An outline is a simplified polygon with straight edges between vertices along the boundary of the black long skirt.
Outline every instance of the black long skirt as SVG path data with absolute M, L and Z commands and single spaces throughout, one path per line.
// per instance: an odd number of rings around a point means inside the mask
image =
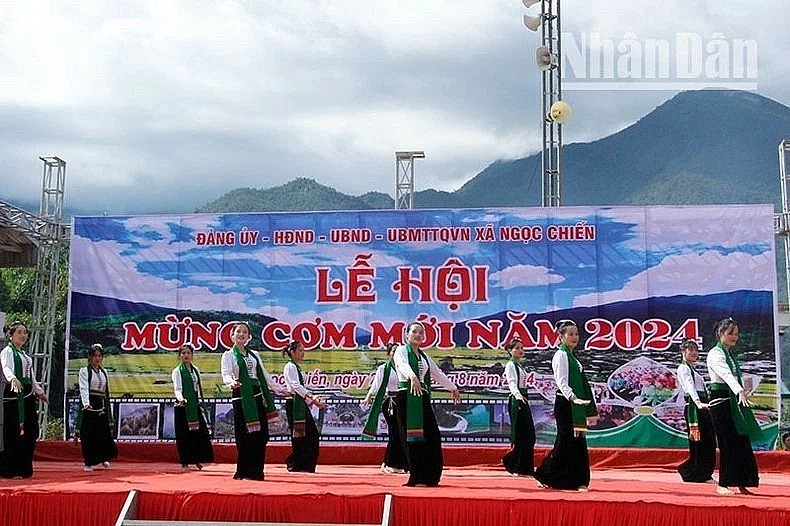
M 104 396 L 90 395 L 90 407 L 98 411 L 83 410 L 82 424 L 80 430 L 81 448 L 85 466 L 94 466 L 115 459 L 119 453 L 113 437 L 109 422 L 110 418 L 110 408 L 104 408 Z
M 709 410 L 698 410 L 698 427 L 700 434 L 700 441 L 689 440 L 689 458 L 678 466 L 677 470 L 684 482 L 690 482 L 703 483 L 711 480 L 715 466 L 716 456 L 716 442 L 715 433 Z M 685 411 L 686 421 L 688 426 L 688 413 L 689 407 L 687 403 Z
M 198 411 L 199 423 L 199 429 L 189 431 L 186 413 L 186 407 L 177 405 L 174 409 L 174 424 L 176 439 L 176 445 L 179 458 L 179 462 L 183 465 L 208 463 L 213 462 L 214 457 L 212 445 L 206 422 L 202 411 Z
M 248 432 L 243 414 L 240 389 L 233 390 L 234 428 L 237 453 L 237 466 L 233 479 L 264 480 L 264 469 L 266 454 L 266 449 L 269 438 L 268 424 L 260 388 L 255 386 L 253 390 L 258 413 L 260 420 L 260 431 Z
M 536 434 L 533 420 L 530 408 L 528 403 L 519 403 L 516 420 L 510 424 L 515 427 L 515 438 L 511 445 L 511 450 L 503 457 L 502 461 L 505 468 L 509 473 L 524 475 L 534 475 L 534 448 L 536 440 Z
M 590 473 L 589 460 L 586 439 L 584 435 L 578 437 L 574 436 L 572 413 L 572 403 L 560 394 L 556 395 L 554 410 L 557 427 L 557 434 L 553 448 L 535 472 L 535 478 L 544 485 L 557 489 L 577 489 L 583 486 L 588 486 L 590 481 Z
M 7 478 L 19 477 L 28 478 L 33 475 L 33 457 L 39 433 L 37 406 L 37 398 L 32 393 L 32 386 L 28 385 L 23 386 L 25 412 L 24 429 L 24 434 L 20 435 L 16 394 L 11 391 L 9 382 L 3 394 L 4 414 L 4 448 L 0 455 L 0 477 Z
M 759 477 L 757 465 L 749 437 L 738 433 L 731 412 L 728 390 L 712 390 L 710 410 L 720 454 L 719 463 L 719 486 L 726 487 L 757 487 L 759 483 Z
M 429 486 L 438 486 L 443 470 L 443 458 L 441 444 L 441 437 L 436 419 L 431 405 L 430 396 L 424 394 L 421 398 L 423 406 L 423 431 L 424 441 L 407 442 L 407 394 L 406 390 L 399 390 L 396 399 L 398 414 L 398 423 L 401 441 L 405 446 L 404 450 L 409 464 L 410 476 L 406 486 L 424 485 Z
M 293 416 L 293 399 L 288 399 L 285 403 L 286 413 L 291 439 L 292 451 L 287 457 L 285 462 L 287 470 L 293 472 L 315 472 L 319 454 L 319 434 L 312 414 L 308 406 L 305 410 L 305 436 L 297 438 L 293 436 L 294 417 Z
M 396 410 L 397 404 L 394 397 L 387 396 L 382 405 L 382 410 L 388 429 L 388 439 L 383 461 L 383 465 L 396 469 L 408 470 L 409 466 L 402 442 L 398 423 L 398 419 Z

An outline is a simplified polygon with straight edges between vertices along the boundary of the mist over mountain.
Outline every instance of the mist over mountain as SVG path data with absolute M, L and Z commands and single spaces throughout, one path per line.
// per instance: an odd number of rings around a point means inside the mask
M 566 206 L 581 205 L 627 205 L 773 203 L 778 210 L 781 203 L 777 146 L 790 132 L 790 108 L 758 94 L 729 90 L 700 90 L 680 93 L 625 129 L 596 141 L 563 145 L 562 204 Z M 541 206 L 540 152 L 525 158 L 494 162 L 454 192 L 427 189 L 414 193 L 415 208 L 443 208 L 515 206 Z M 307 178 L 300 178 L 281 186 L 265 189 L 238 188 L 199 208 L 198 212 L 252 212 L 385 209 L 394 207 L 394 197 L 375 192 L 359 196 L 347 195 Z

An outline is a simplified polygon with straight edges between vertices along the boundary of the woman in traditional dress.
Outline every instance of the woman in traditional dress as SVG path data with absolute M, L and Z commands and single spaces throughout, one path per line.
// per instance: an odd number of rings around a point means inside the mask
M 5 326 L 4 331 L 8 344 L 0 353 L 0 364 L 2 368 L 3 416 L 3 442 L 0 454 L 0 477 L 9 478 L 30 478 L 33 473 L 33 457 L 39 430 L 36 398 L 47 403 L 49 398 L 36 380 L 32 358 L 22 349 L 28 339 L 28 332 L 24 324 L 18 321 Z
M 398 378 L 396 373 L 393 369 L 392 358 L 397 345 L 391 342 L 387 347 L 387 361 L 378 367 L 363 404 L 371 408 L 363 432 L 363 438 L 370 438 L 375 436 L 378 427 L 379 415 L 383 413 L 388 428 L 388 438 L 384 456 L 380 471 L 387 474 L 404 473 L 408 470 L 408 464 L 401 439 L 397 421 L 395 399 L 398 388 Z
M 508 472 L 514 475 L 530 476 L 534 475 L 534 447 L 536 440 L 536 435 L 530 407 L 528 401 L 527 385 L 528 373 L 520 363 L 525 354 L 522 341 L 516 338 L 505 345 L 505 350 L 510 354 L 510 358 L 505 367 L 505 376 L 510 393 L 509 400 L 509 408 L 511 431 L 510 435 L 511 449 L 502 459 L 503 465 Z
M 105 468 L 110 468 L 110 461 L 117 457 L 118 451 L 113 436 L 115 422 L 112 415 L 112 407 L 110 403 L 109 379 L 106 370 L 102 367 L 103 357 L 103 347 L 97 343 L 90 346 L 88 359 L 89 364 L 78 371 L 78 381 L 81 403 L 78 413 L 76 426 L 77 436 L 81 442 L 81 447 L 84 463 L 83 470 L 92 471 L 96 465 L 100 464 Z
M 415 322 L 409 325 L 407 331 L 407 344 L 399 346 L 396 350 L 393 359 L 399 380 L 396 401 L 401 440 L 406 447 L 406 454 L 409 464 L 410 476 L 406 486 L 438 486 L 443 468 L 443 458 L 441 446 L 441 437 L 435 415 L 431 403 L 431 378 L 451 392 L 454 403 L 460 401 L 460 394 L 457 388 L 438 367 L 432 359 L 420 348 L 425 339 L 425 330 L 421 323 Z
M 555 400 L 554 413 L 556 421 L 557 431 L 554 447 L 535 471 L 535 477 L 539 486 L 560 489 L 572 489 L 587 492 L 590 480 L 590 468 L 586 437 L 587 425 L 595 420 L 597 412 L 592 392 L 583 368 L 574 353 L 580 339 L 578 328 L 573 321 L 566 320 L 556 323 L 561 343 L 552 360 L 554 378 L 558 388 Z
M 182 469 L 188 470 L 190 464 L 194 464 L 199 470 L 203 470 L 203 463 L 213 462 L 213 451 L 206 418 L 202 404 L 203 394 L 200 372 L 193 362 L 194 354 L 194 348 L 189 344 L 183 344 L 179 351 L 180 365 L 173 370 L 171 375 L 176 401 L 174 409 L 174 424 L 177 450 Z
M 224 352 L 221 359 L 221 372 L 223 384 L 232 391 L 235 439 L 237 454 L 237 464 L 233 479 L 264 480 L 264 469 L 267 445 L 269 438 L 268 422 L 278 420 L 279 416 L 274 403 L 273 393 L 279 392 L 262 362 L 258 353 L 246 346 L 250 338 L 250 327 L 244 322 L 237 322 L 230 335 L 234 343 L 232 348 Z
M 739 363 L 734 347 L 739 339 L 739 327 L 736 321 L 728 317 L 718 322 L 715 329 L 717 343 L 707 354 L 707 364 L 710 380 L 710 411 L 714 426 L 720 454 L 719 463 L 719 478 L 717 492 L 724 495 L 730 495 L 735 493 L 750 494 L 749 487 L 757 487 L 760 482 L 756 460 L 751 445 L 751 439 L 757 440 L 762 437 L 762 433 L 752 413 L 749 394 L 744 387 Z
M 715 466 L 716 454 L 716 445 L 715 434 L 710 414 L 708 402 L 708 396 L 703 377 L 693 368 L 699 356 L 699 347 L 694 339 L 686 339 L 680 345 L 682 360 L 677 370 L 678 382 L 685 396 L 685 417 L 688 429 L 689 449 L 689 458 L 678 467 L 678 471 L 684 482 L 714 482 L 712 475 Z
M 283 355 L 288 360 L 284 367 L 283 373 L 286 386 L 291 397 L 286 400 L 285 405 L 291 439 L 292 451 L 286 459 L 287 470 L 293 472 L 315 472 L 319 453 L 319 434 L 310 407 L 326 408 L 326 404 L 322 397 L 316 396 L 305 387 L 303 374 L 299 365 L 305 354 L 304 345 L 298 341 L 291 341 L 283 351 Z

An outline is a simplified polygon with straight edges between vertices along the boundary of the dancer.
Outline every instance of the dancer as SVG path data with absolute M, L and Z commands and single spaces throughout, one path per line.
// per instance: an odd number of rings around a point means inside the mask
M 408 470 L 408 464 L 402 444 L 397 421 L 395 397 L 398 389 L 398 376 L 393 370 L 392 360 L 397 344 L 391 342 L 387 347 L 387 361 L 378 367 L 363 404 L 371 408 L 363 432 L 363 438 L 370 438 L 375 436 L 378 425 L 379 415 L 383 412 L 388 430 L 388 440 L 381 468 L 382 472 L 387 474 L 404 473 Z
M 682 360 L 677 370 L 678 383 L 685 394 L 685 416 L 688 428 L 689 450 L 689 458 L 678 467 L 678 471 L 684 482 L 715 482 L 712 478 L 716 457 L 716 444 L 714 431 L 709 409 L 707 392 L 703 378 L 693 367 L 699 357 L 699 351 L 696 341 L 692 339 L 686 339 L 680 345 Z
M 43 402 L 48 402 L 48 397 L 36 379 L 32 358 L 22 349 L 28 339 L 28 331 L 24 324 L 17 321 L 3 327 L 8 344 L 0 353 L 0 363 L 2 367 L 3 417 L 3 448 L 0 454 L 0 477 L 9 478 L 30 478 L 33 473 L 33 457 L 39 432 L 36 398 Z
M 528 373 L 520 363 L 525 354 L 522 341 L 516 338 L 505 345 L 505 350 L 510 354 L 510 358 L 505 367 L 505 377 L 510 391 L 509 402 L 509 408 L 511 431 L 510 435 L 511 449 L 502 459 L 503 465 L 508 472 L 514 475 L 530 476 L 534 475 L 534 447 L 536 440 L 534 424 L 527 396 L 527 383 Z
M 443 458 L 441 446 L 441 437 L 436 419 L 431 403 L 431 378 L 450 391 L 454 402 L 460 401 L 460 394 L 458 389 L 438 367 L 432 359 L 420 348 L 425 339 L 424 327 L 418 321 L 409 325 L 407 331 L 407 344 L 399 346 L 396 350 L 393 359 L 399 380 L 396 401 L 401 440 L 405 447 L 411 476 L 405 486 L 438 486 L 443 468 Z
M 304 357 L 305 352 L 303 344 L 298 341 L 291 341 L 283 351 L 283 356 L 288 359 L 283 371 L 285 382 L 291 397 L 286 400 L 285 405 L 291 439 L 292 451 L 286 459 L 287 470 L 293 472 L 315 472 L 319 453 L 319 434 L 309 406 L 313 405 L 320 409 L 328 407 L 322 397 L 313 395 L 304 385 L 304 378 L 299 364 Z
M 763 435 L 752 413 L 748 392 L 744 389 L 740 367 L 734 348 L 739 339 L 739 327 L 736 321 L 729 317 L 719 321 L 716 326 L 715 333 L 718 343 L 708 352 L 707 365 L 711 382 L 710 410 L 716 434 L 720 455 L 719 479 L 717 493 L 724 495 L 731 495 L 735 493 L 750 494 L 748 487 L 757 487 L 759 483 L 758 469 L 750 439 L 759 439 Z
M 224 385 L 232 391 L 235 439 L 237 452 L 237 464 L 233 479 L 264 480 L 264 469 L 267 445 L 269 438 L 268 422 L 277 420 L 279 416 L 272 393 L 280 392 L 273 382 L 258 353 L 245 347 L 250 339 L 250 326 L 244 322 L 237 322 L 232 330 L 231 337 L 234 343 L 232 348 L 224 352 L 221 359 L 221 374 Z
M 203 393 L 199 368 L 193 364 L 194 348 L 188 343 L 181 346 L 179 351 L 180 365 L 173 370 L 171 375 L 176 401 L 174 409 L 174 424 L 177 450 L 182 469 L 188 470 L 190 464 L 194 464 L 199 470 L 203 469 L 203 463 L 213 462 L 213 450 L 211 442 L 205 413 L 202 405 Z
M 78 380 L 81 402 L 78 412 L 76 424 L 76 434 L 75 439 L 81 440 L 81 449 L 84 461 L 83 471 L 93 471 L 94 466 L 101 464 L 105 468 L 110 468 L 110 461 L 116 459 L 118 452 L 117 447 L 113 438 L 114 421 L 110 401 L 108 374 L 102 366 L 103 358 L 103 347 L 97 343 L 90 347 L 88 356 L 89 364 L 78 371 Z
M 587 425 L 595 420 L 597 412 L 592 392 L 582 366 L 574 354 L 574 350 L 579 342 L 579 332 L 575 322 L 568 320 L 557 322 L 557 330 L 560 335 L 561 344 L 559 350 L 555 352 L 552 362 L 554 377 L 558 390 L 555 400 L 554 412 L 556 420 L 557 434 L 553 448 L 535 472 L 535 477 L 540 487 L 548 487 L 558 489 L 574 489 L 587 492 L 590 480 L 590 468 L 586 437 Z

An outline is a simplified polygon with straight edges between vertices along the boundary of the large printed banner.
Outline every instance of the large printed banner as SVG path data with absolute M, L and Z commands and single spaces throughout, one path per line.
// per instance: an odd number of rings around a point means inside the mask
M 119 436 L 134 439 L 166 439 L 172 426 L 170 371 L 177 365 L 177 349 L 186 341 L 194 346 L 218 440 L 225 439 L 232 412 L 219 374 L 220 354 L 232 345 L 229 333 L 235 320 L 247 321 L 253 330 L 250 347 L 260 351 L 267 369 L 282 383 L 282 350 L 291 338 L 301 340 L 309 351 L 302 366 L 311 389 L 325 393 L 333 402 L 320 416 L 323 436 L 345 441 L 358 439 L 367 413 L 360 405 L 388 341 L 402 342 L 407 323 L 416 320 L 425 324 L 429 354 L 462 390 L 463 404 L 436 403 L 437 417 L 447 441 L 507 441 L 510 424 L 502 375 L 508 355 L 501 348 L 514 337 L 524 341 L 531 388 L 529 399 L 540 443 L 552 443 L 555 431 L 552 408 L 555 390 L 550 363 L 559 340 L 553 324 L 562 318 L 576 321 L 582 334 L 579 355 L 592 381 L 601 417 L 588 438 L 591 445 L 685 447 L 686 439 L 682 397 L 675 377 L 681 339 L 695 337 L 706 350 L 715 344 L 712 327 L 718 319 L 732 315 L 741 325 L 740 358 L 765 436 L 757 448 L 774 447 L 779 414 L 777 383 L 776 279 L 772 206 L 764 205 L 737 206 L 439 210 L 105 217 L 75 217 L 71 230 L 68 395 L 76 409 L 77 375 L 91 343 L 102 343 L 120 418 Z M 698 371 L 706 373 L 703 351 Z

